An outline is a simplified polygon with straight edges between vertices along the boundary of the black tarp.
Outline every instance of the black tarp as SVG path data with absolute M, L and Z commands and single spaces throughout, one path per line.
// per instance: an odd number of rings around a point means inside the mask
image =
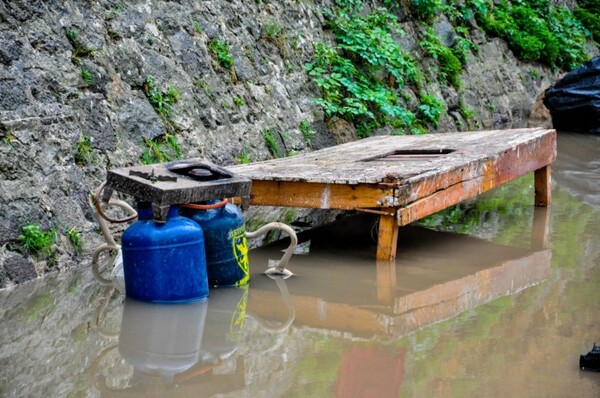
M 600 55 L 585 63 L 578 68 L 570 72 L 545 92 L 544 103 L 551 113 L 554 128 L 560 131 L 569 131 L 591 133 L 600 133 Z

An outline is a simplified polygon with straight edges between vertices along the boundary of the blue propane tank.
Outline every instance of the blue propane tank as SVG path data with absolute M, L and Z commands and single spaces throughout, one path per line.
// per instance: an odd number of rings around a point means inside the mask
M 208 280 L 210 286 L 236 286 L 243 285 L 249 282 L 249 267 L 247 241 L 245 235 L 245 227 L 243 215 L 238 207 L 229 203 L 225 199 L 221 201 L 208 201 L 203 204 L 182 205 L 181 214 L 197 222 L 204 230 Z
M 123 265 L 126 296 L 143 301 L 168 303 L 198 301 L 208 297 L 208 285 L 204 244 L 204 236 L 201 226 L 187 218 L 179 216 L 179 206 L 171 206 L 165 223 L 153 222 L 151 206 L 143 204 L 138 211 L 138 221 L 132 225 L 123 233 L 122 240 Z

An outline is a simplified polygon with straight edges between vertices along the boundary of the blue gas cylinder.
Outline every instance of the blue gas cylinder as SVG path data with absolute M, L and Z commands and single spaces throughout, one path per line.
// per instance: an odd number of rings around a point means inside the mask
M 246 284 L 249 280 L 249 267 L 247 241 L 245 235 L 245 227 L 243 215 L 238 207 L 224 201 L 208 201 L 204 204 L 182 205 L 181 214 L 193 220 L 201 226 L 204 232 L 208 279 L 209 286 L 237 286 Z
M 126 296 L 143 301 L 167 303 L 196 301 L 208 298 L 208 285 L 204 247 L 204 236 L 201 226 L 187 218 L 179 216 L 179 207 L 171 206 L 165 223 L 153 222 L 151 206 L 141 205 L 138 211 L 138 221 L 132 225 L 123 233 L 122 240 L 123 266 Z

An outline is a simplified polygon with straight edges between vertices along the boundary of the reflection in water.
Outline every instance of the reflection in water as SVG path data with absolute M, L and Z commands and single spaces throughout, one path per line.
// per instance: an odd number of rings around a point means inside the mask
M 557 159 L 553 167 L 553 179 L 557 182 L 560 187 L 564 189 L 583 202 L 594 206 L 600 209 L 600 135 L 594 135 L 574 133 L 560 133 L 558 136 L 558 154 Z
M 401 228 L 396 263 L 374 263 L 375 242 L 370 235 L 373 219 L 361 216 L 300 238 L 312 240 L 309 254 L 293 256 L 289 266 L 298 276 L 277 282 L 259 273 L 271 258 L 280 258 L 285 244 L 250 251 L 252 278 L 249 288 L 213 289 L 208 302 L 173 306 L 159 306 L 126 300 L 118 291 L 97 285 L 86 268 L 0 293 L 0 396 L 138 397 L 229 396 L 303 397 L 308 396 L 366 397 L 479 396 L 599 397 L 600 375 L 578 371 L 578 360 L 600 336 L 600 239 L 600 218 L 593 199 L 596 194 L 594 157 L 586 158 L 584 151 L 600 152 L 600 143 L 595 137 L 559 136 L 559 160 L 553 168 L 556 177 L 551 211 L 532 208 L 533 194 L 530 176 L 447 213 L 454 222 L 469 227 L 464 235 L 416 227 Z

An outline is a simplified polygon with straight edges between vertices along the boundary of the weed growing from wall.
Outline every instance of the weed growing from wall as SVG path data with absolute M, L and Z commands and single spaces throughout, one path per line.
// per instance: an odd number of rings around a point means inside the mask
M 173 105 L 180 101 L 181 91 L 170 85 L 166 90 L 160 90 L 156 85 L 153 77 L 148 75 L 144 86 L 144 90 L 150 103 L 161 118 L 167 128 L 168 133 L 153 139 L 145 140 L 146 147 L 139 160 L 144 164 L 149 164 L 170 161 L 181 157 L 181 151 L 174 134 L 179 131 L 171 119 L 172 104 Z
M 299 125 L 299 129 L 301 132 L 303 136 L 305 143 L 307 147 L 311 147 L 311 140 L 314 135 L 315 135 L 315 131 L 312 128 L 309 121 L 307 120 L 302 120 Z
M 346 13 L 346 8 L 338 8 L 335 14 L 328 15 L 328 25 L 335 35 L 338 45 L 337 49 L 323 42 L 315 44 L 314 61 L 304 66 L 320 88 L 322 97 L 313 101 L 323 108 L 328 116 L 337 115 L 354 123 L 360 137 L 368 136 L 373 128 L 389 125 L 398 128 L 410 127 L 415 119 L 415 115 L 405 107 L 398 93 L 407 83 L 418 84 L 418 74 L 415 60 L 400 48 L 393 35 L 401 33 L 395 16 L 380 9 L 363 17 Z
M 233 65 L 233 58 L 230 53 L 230 49 L 229 45 L 226 41 L 214 38 L 209 42 L 208 47 L 211 52 L 216 58 L 219 64 L 225 69 L 230 69 Z
M 459 59 L 454 54 L 451 49 L 441 44 L 439 37 L 432 28 L 428 28 L 424 33 L 425 39 L 419 43 L 426 53 L 438 61 L 439 67 L 439 71 L 438 75 L 439 79 L 448 83 L 458 89 L 461 85 L 460 78 L 460 74 L 462 70 L 462 65 Z
M 478 22 L 488 34 L 502 38 L 506 41 L 517 57 L 524 60 L 538 61 L 557 69 L 571 70 L 589 58 L 586 49 L 586 33 L 582 24 L 568 8 L 552 6 L 549 0 L 526 1 L 522 0 L 502 0 L 496 4 L 493 0 L 469 0 L 468 3 L 474 11 Z
M 52 246 L 56 240 L 56 231 L 53 229 L 43 231 L 38 224 L 31 224 L 21 227 L 21 233 L 18 238 L 22 246 L 28 253 L 37 257 L 49 257 L 53 252 Z
M 434 127 L 438 127 L 439 123 L 440 116 L 445 112 L 444 106 L 444 102 L 440 100 L 432 95 L 427 94 L 423 94 L 420 98 L 421 103 L 418 107 L 418 115 L 421 119 L 427 123 L 431 123 Z
M 81 67 L 81 75 L 84 82 L 84 84 L 86 87 L 91 86 L 94 82 L 93 77 L 90 71 L 83 67 Z
M 266 145 L 272 155 L 278 158 L 282 157 L 282 155 L 277 144 L 277 141 L 275 137 L 276 132 L 271 131 L 273 130 L 267 129 L 262 132 L 262 135 Z
M 181 94 L 179 90 L 170 85 L 168 87 L 166 91 L 161 91 L 156 85 L 153 76 L 148 75 L 144 85 L 144 90 L 149 101 L 157 113 L 165 119 L 170 117 L 172 105 L 179 101 Z
M 83 240 L 80 233 L 75 226 L 66 232 L 67 237 L 75 254 L 80 254 L 83 250 Z
M 153 139 L 145 140 L 145 144 L 146 148 L 143 152 L 140 158 L 140 162 L 144 165 L 167 162 L 181 157 L 181 149 L 174 134 L 167 133 Z
M 574 10 L 574 14 L 590 32 L 593 40 L 595 41 L 598 46 L 600 46 L 600 0 L 578 0 L 579 6 Z
M 65 34 L 73 48 L 72 63 L 79 64 L 81 57 L 90 57 L 94 55 L 96 49 L 92 47 L 87 47 L 83 44 L 79 38 L 79 34 L 78 30 L 74 29 L 68 29 Z
M 75 156 L 74 154 L 75 163 L 80 166 L 85 166 L 93 161 L 93 155 L 91 141 L 91 136 L 84 134 L 82 134 L 77 142 Z

